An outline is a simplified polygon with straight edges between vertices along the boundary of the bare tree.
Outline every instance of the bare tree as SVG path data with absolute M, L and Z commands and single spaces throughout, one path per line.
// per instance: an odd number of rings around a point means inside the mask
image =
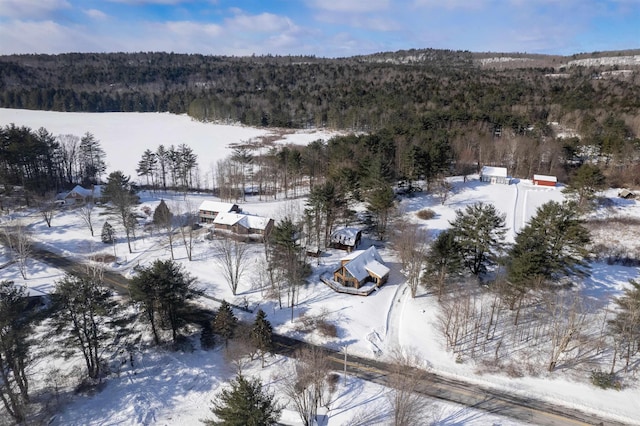
M 30 232 L 21 220 L 15 220 L 4 227 L 4 238 L 13 253 L 14 259 L 18 266 L 21 275 L 23 279 L 27 279 L 27 263 L 32 251 L 32 242 Z
M 249 248 L 248 244 L 239 242 L 231 239 L 223 238 L 216 242 L 216 247 L 219 254 L 214 259 L 222 269 L 223 274 L 232 291 L 232 295 L 236 296 L 239 282 L 246 268 L 246 262 L 249 252 Z
M 580 336 L 587 325 L 586 310 L 579 295 L 575 293 L 568 295 L 561 293 L 547 294 L 546 303 L 546 313 L 545 317 L 549 323 L 549 333 L 548 340 L 550 343 L 550 349 L 548 367 L 548 371 L 554 371 L 558 363 L 563 356 L 567 356 L 577 350 L 580 343 Z
M 191 202 L 185 199 L 182 203 L 183 207 L 182 212 L 178 217 L 178 224 L 181 237 L 187 256 L 188 260 L 192 261 L 193 246 L 196 230 L 195 228 L 199 219 Z
M 87 225 L 91 233 L 92 238 L 94 236 L 94 232 L 92 218 L 94 208 L 94 204 L 92 202 L 88 202 L 83 205 L 79 207 L 75 210 L 76 215 L 81 218 L 83 222 Z
M 424 377 L 424 371 L 419 369 L 420 363 L 420 358 L 414 352 L 397 349 L 392 352 L 392 369 L 389 379 L 389 383 L 392 388 L 387 395 L 393 417 L 393 426 L 411 426 L 419 424 L 428 424 L 427 419 L 431 410 L 429 404 L 417 392 L 418 388 Z
M 309 426 L 315 423 L 318 406 L 329 406 L 338 381 L 340 376 L 330 373 L 330 369 L 327 354 L 321 349 L 315 348 L 302 350 L 296 352 L 296 362 L 293 371 L 286 372 L 282 382 L 284 394 L 288 397 L 295 407 L 304 425 Z
M 404 272 L 407 278 L 407 283 L 410 289 L 412 298 L 416 297 L 418 288 L 421 282 L 421 277 L 426 263 L 428 248 L 428 235 L 419 225 L 400 220 L 398 222 L 397 231 L 394 236 L 394 245 L 400 256 Z
M 449 181 L 442 175 L 438 175 L 434 183 L 433 189 L 433 193 L 440 199 L 441 205 L 444 205 L 447 200 L 451 194 L 453 187 Z
M 56 207 L 55 203 L 49 199 L 43 199 L 39 204 L 39 210 L 42 217 L 49 228 L 51 227 L 52 218 L 55 215 Z
M 64 172 L 66 183 L 71 186 L 79 176 L 78 166 L 78 162 L 80 138 L 78 136 L 70 134 L 57 135 L 60 146 L 60 160 L 62 168 Z

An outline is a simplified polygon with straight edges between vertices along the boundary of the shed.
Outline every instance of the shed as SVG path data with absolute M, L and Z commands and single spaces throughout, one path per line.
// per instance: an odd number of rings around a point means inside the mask
M 622 190 L 618 192 L 618 197 L 625 199 L 631 199 L 635 198 L 635 194 L 629 190 L 627 189 L 622 189 Z
M 357 248 L 361 240 L 361 230 L 356 228 L 348 227 L 339 229 L 333 232 L 330 237 L 330 242 L 333 247 L 336 248 L 349 251 L 352 251 Z
M 480 176 L 480 180 L 483 182 L 506 184 L 510 184 L 511 180 L 508 176 L 506 167 L 483 166 L 481 170 Z
M 533 183 L 534 185 L 545 186 L 555 187 L 557 183 L 557 178 L 556 176 L 552 176 L 535 174 L 533 176 Z

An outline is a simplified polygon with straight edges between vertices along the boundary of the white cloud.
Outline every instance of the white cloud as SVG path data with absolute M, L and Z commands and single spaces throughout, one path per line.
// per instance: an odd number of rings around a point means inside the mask
M 68 9 L 72 7 L 69 2 L 65 0 L 0 0 L 0 17 L 8 17 L 18 19 L 45 19 L 50 18 L 51 14 L 62 9 Z
M 83 10 L 84 14 L 93 19 L 103 20 L 104 19 L 108 18 L 108 15 L 101 11 L 96 9 L 90 9 L 86 10 Z
M 257 15 L 247 15 L 237 11 L 235 16 L 226 20 L 225 23 L 230 29 L 236 29 L 259 32 L 274 32 L 291 30 L 295 28 L 295 26 L 290 19 L 269 13 L 264 13 Z
M 188 21 L 173 21 L 158 25 L 159 29 L 163 29 L 168 32 L 170 36 L 185 37 L 217 37 L 222 35 L 223 30 L 219 25 L 213 24 L 204 24 Z
M 371 12 L 379 10 L 387 10 L 390 6 L 390 0 L 309 0 L 308 5 L 313 8 L 333 12 Z
M 82 27 L 66 27 L 49 20 L 36 22 L 15 20 L 3 24 L 0 28 L 0 39 L 4 41 L 0 45 L 0 54 L 52 53 L 101 51 L 101 43 L 95 38 L 93 33 Z

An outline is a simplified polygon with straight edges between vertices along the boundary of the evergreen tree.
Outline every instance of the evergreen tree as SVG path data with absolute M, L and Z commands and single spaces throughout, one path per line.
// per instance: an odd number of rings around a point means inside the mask
M 265 426 L 276 425 L 280 417 L 281 409 L 278 405 L 274 395 L 264 390 L 262 382 L 258 378 L 247 379 L 239 372 L 235 379 L 230 382 L 230 388 L 224 389 L 215 397 L 211 410 L 218 420 L 203 420 L 204 424 L 212 426 L 216 425 L 233 426 Z
M 113 171 L 109 176 L 103 192 L 103 196 L 112 206 L 115 212 L 115 215 L 125 230 L 129 252 L 132 253 L 131 242 L 131 236 L 134 231 L 133 227 L 135 222 L 131 221 L 132 207 L 138 200 L 130 183 L 130 177 L 126 176 L 120 171 Z
M 99 379 L 103 372 L 103 365 L 102 354 L 107 341 L 112 334 L 114 324 L 113 319 L 115 312 L 116 304 L 111 295 L 111 291 L 105 287 L 99 276 L 85 277 L 67 274 L 56 282 L 55 290 L 52 296 L 55 309 L 54 319 L 56 336 L 62 336 L 63 348 L 69 349 L 74 347 L 81 352 L 84 358 L 89 377 L 93 379 Z
M 29 401 L 29 376 L 26 370 L 34 360 L 30 355 L 31 343 L 31 334 L 33 326 L 33 316 L 28 307 L 28 296 L 24 287 L 15 285 L 10 281 L 1 281 L 0 286 L 0 397 L 7 412 L 17 423 L 21 423 L 25 420 L 26 412 L 26 407 Z
M 136 170 L 138 176 L 145 176 L 146 178 L 147 187 L 151 185 L 155 188 L 154 173 L 158 164 L 158 160 L 155 153 L 150 150 L 151 149 L 146 149 L 143 154 L 141 160 L 138 162 L 138 166 Z
M 169 209 L 167 205 L 163 199 L 160 203 L 156 208 L 153 215 L 153 223 L 160 228 L 166 230 L 169 242 L 169 246 L 172 260 L 174 259 L 173 244 L 173 213 Z
M 189 301 L 201 295 L 202 291 L 195 287 L 195 279 L 185 272 L 181 265 L 171 260 L 156 260 L 151 266 L 141 268 L 131 281 L 130 286 L 131 297 L 133 301 L 139 303 L 146 319 L 150 323 L 156 344 L 160 343 L 160 337 L 158 331 L 158 325 L 168 327 L 171 331 L 174 344 L 177 340 L 179 329 L 185 324 L 189 311 Z
M 264 367 L 264 362 L 265 354 L 273 349 L 273 329 L 271 323 L 266 318 L 266 313 L 261 309 L 259 309 L 256 316 L 251 332 L 251 341 L 259 353 L 262 363 L 262 367 Z
M 281 308 L 282 306 L 282 291 L 286 289 L 290 303 L 292 320 L 296 297 L 297 287 L 305 283 L 305 279 L 310 272 L 310 266 L 306 263 L 305 252 L 298 243 L 298 237 L 300 233 L 299 227 L 289 218 L 285 218 L 274 226 L 268 238 L 268 246 L 266 251 L 269 267 L 268 271 L 273 284 L 278 290 L 278 300 Z
M 580 209 L 589 209 L 594 201 L 596 193 L 604 188 L 605 184 L 605 178 L 598 166 L 590 163 L 585 163 L 579 167 L 571 178 L 569 186 L 563 191 L 567 196 L 575 201 Z
M 101 241 L 106 244 L 112 244 L 115 240 L 115 231 L 112 225 L 107 221 L 105 221 L 101 232 Z
M 375 188 L 370 191 L 367 197 L 367 209 L 372 215 L 378 239 L 382 240 L 386 233 L 388 223 L 393 207 L 394 207 L 395 195 L 392 188 L 387 184 L 381 181 Z
M 224 300 L 223 300 L 212 322 L 212 330 L 223 339 L 226 347 L 228 346 L 228 341 L 234 336 L 238 321 L 234 314 L 230 305 Z
M 563 275 L 584 275 L 588 266 L 585 260 L 589 253 L 586 247 L 590 242 L 589 232 L 578 217 L 578 212 L 574 202 L 568 202 L 560 203 L 551 201 L 538 208 L 535 215 L 516 237 L 514 245 L 510 251 L 508 272 L 510 281 L 514 283 L 522 283 L 533 280 L 543 280 L 556 279 Z
M 480 202 L 466 207 L 464 211 L 457 209 L 455 220 L 451 223 L 456 242 L 459 245 L 464 264 L 474 276 L 486 272 L 488 267 L 496 263 L 496 259 L 501 250 L 506 232 L 505 221 L 505 214 L 499 214 L 496 208 L 491 204 L 485 204 Z
M 106 171 L 105 153 L 101 146 L 99 141 L 91 133 L 87 132 L 81 139 L 79 149 L 79 162 L 82 166 L 82 176 L 83 184 L 96 184 L 100 182 L 100 177 Z
M 422 283 L 427 287 L 435 288 L 440 298 L 448 276 L 458 273 L 463 269 L 463 261 L 460 247 L 456 240 L 454 232 L 450 229 L 441 232 L 438 236 L 432 243 L 426 259 L 426 269 Z

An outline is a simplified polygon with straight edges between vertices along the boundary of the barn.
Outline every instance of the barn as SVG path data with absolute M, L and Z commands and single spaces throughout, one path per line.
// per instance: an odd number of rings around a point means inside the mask
M 557 183 L 557 177 L 553 176 L 534 174 L 533 177 L 533 184 L 535 185 L 544 186 L 555 187 Z
M 507 175 L 507 170 L 505 167 L 501 167 L 483 166 L 481 170 L 480 177 L 481 182 L 488 182 L 493 184 L 497 183 L 504 184 L 511 184 L 511 178 Z

